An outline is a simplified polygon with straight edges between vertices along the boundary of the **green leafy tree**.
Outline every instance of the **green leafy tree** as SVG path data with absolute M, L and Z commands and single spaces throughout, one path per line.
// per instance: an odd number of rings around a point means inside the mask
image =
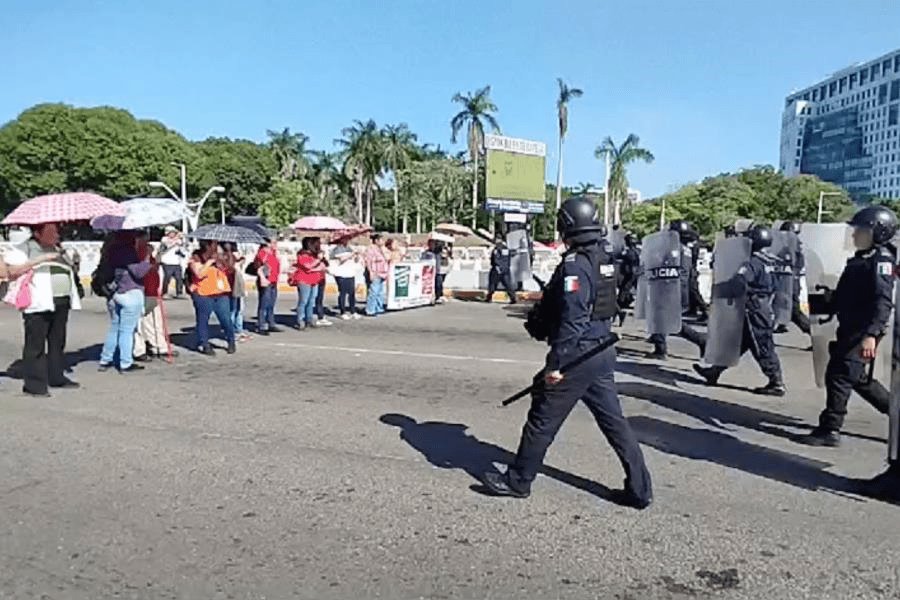
M 261 203 L 266 199 L 278 177 L 278 166 L 270 151 L 265 146 L 246 140 L 232 140 L 228 138 L 210 138 L 194 145 L 202 160 L 196 169 L 188 169 L 190 183 L 196 191 L 192 197 L 215 185 L 225 186 L 226 214 L 256 214 Z M 171 165 L 167 172 L 172 172 Z
M 286 127 L 281 131 L 266 130 L 269 140 L 268 145 L 279 167 L 279 175 L 282 180 L 288 180 L 307 176 L 309 168 L 308 156 L 309 150 L 305 147 L 309 140 L 308 136 L 300 132 L 293 133 Z
M 651 163 L 654 159 L 653 154 L 647 149 L 640 147 L 640 141 L 638 135 L 631 134 L 618 146 L 611 137 L 607 137 L 600 146 L 596 147 L 595 154 L 597 158 L 610 158 L 610 172 L 607 193 L 612 207 L 620 207 L 623 212 L 629 209 L 627 169 L 633 162 L 640 161 Z
M 280 228 L 288 227 L 301 215 L 313 213 L 315 205 L 315 191 L 311 183 L 305 180 L 278 180 L 274 185 L 259 206 L 259 212 L 269 226 Z
M 459 133 L 463 128 L 467 128 L 467 146 L 475 175 L 472 179 L 472 217 L 471 222 L 473 229 L 477 223 L 479 168 L 479 157 L 483 150 L 485 125 L 487 125 L 496 133 L 500 133 L 500 127 L 494 115 L 499 110 L 490 97 L 491 86 L 486 86 L 476 91 L 465 95 L 458 93 L 453 96 L 452 102 L 462 105 L 462 109 L 451 119 L 451 142 L 456 143 Z
M 393 230 L 397 232 L 399 225 L 399 199 L 400 181 L 398 175 L 399 171 L 408 167 L 416 153 L 415 144 L 417 137 L 409 129 L 405 122 L 398 125 L 388 125 L 381 131 L 383 159 L 385 168 L 390 171 L 393 178 Z M 406 223 L 404 223 L 404 231 L 406 228 Z
M 342 130 L 342 138 L 335 140 L 344 158 L 343 173 L 350 179 L 356 201 L 358 222 L 372 224 L 372 205 L 377 184 L 377 179 L 382 169 L 383 155 L 381 132 L 373 119 L 365 122 L 356 119 L 353 125 Z
M 583 90 L 569 87 L 561 78 L 558 78 L 559 93 L 557 101 L 558 131 L 558 165 L 556 183 L 556 207 L 558 211 L 561 204 L 563 161 L 563 145 L 568 129 L 568 105 L 572 99 L 581 97 L 583 94 Z

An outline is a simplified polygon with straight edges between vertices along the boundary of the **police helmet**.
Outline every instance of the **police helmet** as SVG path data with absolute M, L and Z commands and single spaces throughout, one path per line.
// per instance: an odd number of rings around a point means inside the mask
M 624 237 L 624 242 L 626 247 L 633 248 L 637 246 L 637 239 L 634 234 L 628 232 Z
M 557 230 L 565 240 L 575 235 L 595 232 L 603 235 L 606 229 L 599 221 L 595 204 L 591 199 L 581 196 L 568 198 L 561 206 L 557 215 Z
M 876 244 L 884 244 L 890 241 L 894 236 L 897 231 L 898 225 L 897 219 L 894 213 L 889 209 L 883 206 L 868 206 L 858 211 L 848 223 L 850 225 L 854 227 L 871 228 L 873 235 L 873 242 Z
M 699 236 L 690 223 L 684 220 L 673 220 L 669 226 L 669 230 L 677 232 L 679 235 L 680 241 L 685 244 L 699 240 Z
M 772 232 L 770 228 L 760 225 L 755 225 L 747 231 L 746 236 L 752 241 L 752 251 L 755 252 L 771 246 L 773 239 Z
M 801 223 L 798 221 L 792 221 L 788 220 L 781 223 L 780 227 L 780 231 L 785 231 L 792 232 L 799 235 L 801 231 Z

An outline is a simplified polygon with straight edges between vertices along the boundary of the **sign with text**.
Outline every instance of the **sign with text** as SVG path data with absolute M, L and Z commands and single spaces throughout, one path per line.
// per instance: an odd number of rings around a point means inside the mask
M 402 262 L 391 265 L 387 282 L 387 298 L 386 309 L 395 310 L 433 304 L 434 300 L 435 265 L 434 261 L 426 261 L 422 262 Z
M 498 212 L 512 212 L 543 213 L 545 197 L 545 169 L 546 143 L 494 135 L 486 135 L 485 139 L 486 159 L 486 209 Z

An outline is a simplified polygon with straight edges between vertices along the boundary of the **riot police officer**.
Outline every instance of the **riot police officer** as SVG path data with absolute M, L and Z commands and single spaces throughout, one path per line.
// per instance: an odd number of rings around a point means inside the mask
M 680 272 L 682 313 L 687 312 L 690 306 L 690 284 L 692 264 L 692 252 L 688 244 L 697 243 L 699 236 L 690 223 L 683 220 L 675 220 L 670 223 L 669 229 L 678 233 L 681 244 L 681 267 Z M 681 330 L 677 335 L 696 345 L 702 355 L 704 351 L 706 340 L 704 335 L 682 321 Z M 661 334 L 652 334 L 648 339 L 654 346 L 654 351 L 648 354 L 648 358 L 664 360 L 667 358 L 667 343 L 666 336 Z
M 810 332 L 810 326 L 808 317 L 803 313 L 800 307 L 801 279 L 805 274 L 805 260 L 803 254 L 802 247 L 798 242 L 796 251 L 793 258 L 793 277 L 791 321 L 804 333 L 808 335 Z M 785 221 L 780 225 L 780 230 L 792 232 L 799 236 L 801 229 L 801 223 L 797 221 Z M 775 329 L 775 333 L 783 333 L 787 332 L 787 328 L 784 324 Z
M 634 433 L 622 413 L 613 376 L 616 357 L 615 349 L 611 346 L 563 374 L 559 369 L 593 348 L 610 333 L 611 319 L 616 312 L 615 267 L 601 245 L 603 226 L 597 221 L 596 208 L 591 200 L 583 197 L 574 197 L 565 201 L 558 212 L 557 227 L 568 248 L 547 286 L 542 299 L 535 309 L 533 321 L 546 329 L 539 333 L 537 325 L 528 330 L 539 339 L 545 334 L 550 349 L 544 369 L 536 376 L 531 405 L 515 460 L 505 473 L 485 473 L 484 483 L 494 494 L 524 498 L 530 495 L 531 485 L 541 467 L 548 448 L 563 423 L 579 399 L 583 400 L 621 461 L 626 474 L 624 490 L 616 493 L 618 503 L 640 509 L 646 508 L 652 501 L 651 479 Z
M 869 206 L 858 211 L 848 223 L 853 227 L 853 241 L 858 251 L 847 262 L 834 291 L 822 298 L 838 321 L 836 339 L 829 344 L 829 359 L 825 374 L 826 396 L 826 407 L 819 417 L 819 424 L 812 432 L 798 440 L 808 445 L 836 447 L 841 443 L 839 432 L 843 424 L 851 391 L 855 391 L 881 413 L 888 413 L 891 396 L 885 386 L 873 378 L 874 361 L 879 342 L 886 332 L 893 304 L 894 268 L 897 250 L 890 244 L 898 228 L 896 216 L 889 209 L 879 206 Z
M 772 276 L 773 258 L 764 250 L 772 244 L 772 234 L 770 229 L 764 226 L 755 225 L 745 235 L 751 239 L 751 257 L 737 270 L 738 280 L 724 284 L 745 285 L 746 302 L 741 343 L 741 355 L 749 350 L 763 372 L 769 378 L 767 385 L 754 389 L 755 393 L 774 396 L 783 396 L 785 392 L 780 362 L 775 350 L 773 337 L 774 319 L 771 305 L 774 292 L 774 286 Z M 703 377 L 708 385 L 716 385 L 720 376 L 728 368 L 720 365 L 703 366 L 694 364 L 693 369 Z
M 700 321 L 705 321 L 708 317 L 708 306 L 706 302 L 703 298 L 699 288 L 699 272 L 698 267 L 700 248 L 699 239 L 688 244 L 691 254 L 691 258 L 689 276 L 689 303 L 687 311 L 688 315 L 699 317 Z
M 498 236 L 495 241 L 495 245 L 490 257 L 491 267 L 489 275 L 489 282 L 486 302 L 491 302 L 494 294 L 498 286 L 501 282 L 510 299 L 510 304 L 514 304 L 517 302 L 515 289 L 512 284 L 511 267 L 511 259 L 515 252 L 507 247 L 505 242 L 502 237 Z
M 627 233 L 624 237 L 625 246 L 617 260 L 619 274 L 617 304 L 618 308 L 619 326 L 624 323 L 626 309 L 631 307 L 634 303 L 635 289 L 640 268 L 640 255 L 636 237 L 631 233 Z

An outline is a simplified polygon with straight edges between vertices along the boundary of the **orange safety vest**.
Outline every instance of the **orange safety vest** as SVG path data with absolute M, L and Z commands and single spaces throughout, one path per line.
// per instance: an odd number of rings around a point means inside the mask
M 191 290 L 201 296 L 213 296 L 230 293 L 231 289 L 227 275 L 221 270 L 215 266 L 201 268 L 200 279 L 192 282 Z

